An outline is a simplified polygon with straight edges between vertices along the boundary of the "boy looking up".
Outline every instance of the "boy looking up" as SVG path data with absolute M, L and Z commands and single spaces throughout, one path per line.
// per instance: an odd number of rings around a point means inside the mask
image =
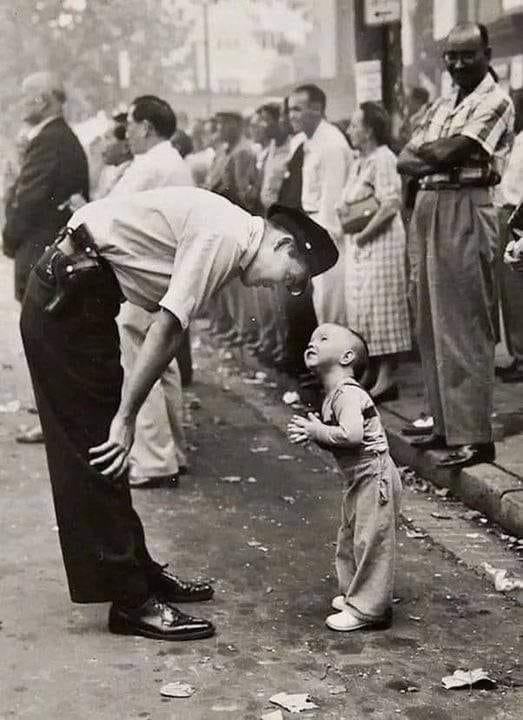
M 288 426 L 289 440 L 295 444 L 312 441 L 331 450 L 344 476 L 340 526 L 337 539 L 336 564 L 340 592 L 331 605 L 337 612 L 326 619 L 327 626 L 334 630 L 347 632 L 370 629 L 385 629 L 391 626 L 397 527 L 401 490 L 399 473 L 390 456 L 386 436 L 378 413 L 371 398 L 358 382 L 367 367 L 368 353 L 364 340 L 351 330 L 335 324 L 323 324 L 316 329 L 305 352 L 305 365 L 319 376 L 326 394 L 322 410 L 322 421 L 312 414 L 305 418 L 295 415 Z

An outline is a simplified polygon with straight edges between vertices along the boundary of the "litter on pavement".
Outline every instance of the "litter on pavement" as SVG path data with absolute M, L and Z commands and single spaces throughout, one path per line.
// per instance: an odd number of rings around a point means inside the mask
M 486 573 L 493 579 L 496 592 L 509 592 L 523 589 L 523 580 L 509 571 L 505 569 L 498 569 L 486 562 L 482 564 Z
M 195 693 L 196 689 L 190 685 L 186 683 L 177 681 L 177 682 L 168 683 L 162 687 L 160 691 L 161 695 L 165 697 L 178 698 L 186 698 L 190 697 Z
M 285 692 L 281 692 L 271 697 L 269 701 L 273 704 L 278 705 L 291 713 L 297 713 L 308 710 L 318 709 L 317 705 L 313 703 L 310 697 L 307 693 L 299 694 L 289 694 Z
M 442 678 L 442 684 L 447 689 L 456 689 L 481 685 L 486 688 L 492 688 L 496 686 L 496 681 L 491 678 L 481 667 L 470 671 L 456 670 L 453 674 Z
M 407 538 L 412 539 L 422 539 L 427 537 L 427 534 L 420 531 L 414 530 L 407 530 L 406 533 Z
M 347 688 L 343 685 L 338 685 L 334 686 L 329 687 L 329 694 L 334 696 L 337 695 L 343 694 L 347 692 Z
M 229 483 L 240 483 L 242 478 L 240 477 L 242 476 L 236 476 L 231 475 L 227 476 L 224 476 L 220 478 L 221 483 L 222 482 Z
M 20 411 L 22 406 L 20 400 L 11 400 L 4 404 L 0 405 L 0 413 L 15 413 Z

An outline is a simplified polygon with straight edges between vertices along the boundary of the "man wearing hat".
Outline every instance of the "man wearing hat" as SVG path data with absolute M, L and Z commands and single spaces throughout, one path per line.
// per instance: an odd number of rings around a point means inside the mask
M 100 200 L 84 206 L 73 215 L 66 230 L 44 254 L 32 273 L 22 312 L 21 329 L 42 423 L 63 555 L 72 601 L 84 603 L 112 601 L 108 625 L 112 632 L 170 640 L 182 640 L 209 637 L 215 631 L 211 622 L 183 614 L 171 603 L 209 599 L 214 593 L 210 585 L 183 581 L 152 560 L 146 548 L 142 523 L 133 508 L 127 480 L 127 460 L 133 441 L 136 416 L 150 389 L 174 356 L 184 329 L 225 284 L 238 277 L 249 287 L 285 284 L 291 292 L 300 292 L 309 278 L 325 271 L 335 263 L 339 254 L 326 231 L 300 212 L 273 205 L 266 219 L 252 216 L 224 198 L 197 188 L 173 187 Z M 157 314 L 123 389 L 116 317 L 123 298 Z

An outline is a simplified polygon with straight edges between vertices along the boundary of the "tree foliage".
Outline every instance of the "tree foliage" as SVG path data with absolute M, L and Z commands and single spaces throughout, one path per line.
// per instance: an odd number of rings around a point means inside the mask
M 20 0 L 16 2 L 0 0 L 0 25 L 3 31 L 3 38 L 0 47 L 0 70 L 2 118 L 12 117 L 15 112 L 20 85 L 25 76 L 37 70 L 48 69 L 61 73 L 69 91 L 73 114 L 78 117 L 101 107 L 110 107 L 120 101 L 129 99 L 119 86 L 118 55 L 122 50 L 129 53 L 131 73 L 130 94 L 154 93 L 166 96 L 177 87 L 177 75 L 183 71 L 184 57 L 177 50 L 183 45 L 190 23 L 185 11 L 183 2 L 176 0 Z

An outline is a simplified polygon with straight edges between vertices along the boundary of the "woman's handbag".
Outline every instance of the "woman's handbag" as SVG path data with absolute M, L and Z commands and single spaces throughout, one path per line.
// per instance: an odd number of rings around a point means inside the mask
M 374 194 L 369 194 L 368 196 L 351 202 L 345 202 L 340 205 L 337 210 L 340 222 L 344 233 L 355 234 L 363 231 L 377 212 L 380 205 Z

